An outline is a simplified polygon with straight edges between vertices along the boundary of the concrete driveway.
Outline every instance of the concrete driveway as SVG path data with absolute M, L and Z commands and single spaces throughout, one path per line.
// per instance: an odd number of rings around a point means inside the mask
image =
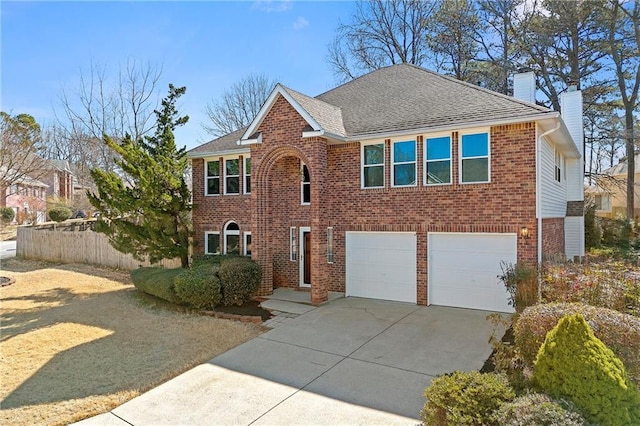
M 8 259 L 16 256 L 17 241 L 0 241 L 0 260 Z
M 260 336 L 217 357 L 116 408 L 112 412 L 83 421 L 82 425 L 209 425 L 364 424 L 415 425 L 424 402 L 423 392 L 435 376 L 456 370 L 479 370 L 491 352 L 488 340 L 493 328 L 486 319 L 488 312 L 442 307 L 419 307 L 411 304 L 348 297 L 313 309 Z

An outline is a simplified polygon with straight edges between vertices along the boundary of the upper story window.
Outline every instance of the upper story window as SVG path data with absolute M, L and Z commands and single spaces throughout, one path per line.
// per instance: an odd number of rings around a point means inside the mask
M 217 161 L 206 161 L 206 171 L 205 180 L 206 178 L 205 193 L 207 195 L 216 195 L 220 194 L 220 162 L 216 160 Z
M 246 194 L 250 194 L 251 190 L 251 161 L 250 157 L 244 157 L 244 170 L 243 168 L 244 176 L 244 193 Z
M 362 145 L 362 188 L 379 188 L 384 187 L 384 143 L 380 143 L 376 144 Z
M 307 166 L 301 163 L 301 204 L 306 205 L 310 204 L 311 199 L 310 184 L 310 175 Z
M 225 160 L 225 194 L 239 194 L 240 188 L 239 181 L 240 183 L 240 178 L 239 159 L 238 158 L 234 159 L 229 159 Z
M 393 165 L 392 182 L 392 186 L 412 186 L 416 185 L 416 142 L 415 141 L 401 141 L 393 143 L 392 158 Z
M 485 183 L 490 181 L 490 153 L 489 132 L 483 132 L 477 133 L 461 134 L 460 145 L 460 183 Z
M 246 256 L 251 256 L 251 232 L 245 232 L 244 235 L 243 250 L 243 254 Z
M 424 185 L 451 184 L 451 136 L 442 136 L 440 137 L 430 137 L 425 139 L 425 148 Z
M 557 182 L 561 182 L 562 176 L 562 169 L 563 161 L 562 154 L 557 150 L 555 150 L 554 171 L 554 177 Z

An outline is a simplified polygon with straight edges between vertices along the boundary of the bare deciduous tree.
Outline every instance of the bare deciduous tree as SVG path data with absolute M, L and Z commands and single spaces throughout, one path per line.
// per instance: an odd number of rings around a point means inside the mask
M 327 59 L 337 80 L 342 83 L 374 70 L 391 64 L 408 63 L 422 66 L 428 58 L 429 48 L 427 42 L 432 15 L 439 3 L 435 1 L 405 0 L 374 0 L 358 2 L 350 23 L 339 25 L 336 37 L 328 47 Z
M 6 205 L 7 188 L 26 179 L 38 179 L 42 176 L 44 163 L 43 159 L 37 155 L 42 146 L 41 130 L 39 125 L 32 116 L 25 114 L 20 114 L 12 116 L 5 112 L 0 112 L 0 206 Z
M 276 83 L 263 74 L 250 74 L 231 86 L 228 90 L 224 92 L 219 100 L 212 101 L 206 105 L 205 111 L 210 121 L 206 123 L 202 123 L 202 127 L 215 138 L 234 131 L 246 126 L 253 120 L 266 100 Z

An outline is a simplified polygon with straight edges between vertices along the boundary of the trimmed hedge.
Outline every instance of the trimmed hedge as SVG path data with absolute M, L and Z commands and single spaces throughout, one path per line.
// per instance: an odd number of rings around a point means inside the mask
M 220 302 L 221 296 L 221 288 L 220 281 L 217 275 L 218 266 L 206 264 L 201 265 L 185 270 L 174 278 L 175 290 L 177 295 L 182 301 L 199 309 L 206 308 L 213 308 Z
M 578 413 L 567 410 L 548 396 L 540 393 L 532 393 L 517 398 L 511 402 L 504 403 L 494 414 L 495 419 L 500 426 L 537 426 L 541 425 L 552 426 L 583 426 L 585 422 L 584 418 Z
M 515 397 L 515 393 L 504 376 L 491 373 L 485 374 L 476 371 L 470 372 L 463 372 L 457 371 L 434 379 L 429 387 L 425 389 L 424 394 L 427 400 L 423 409 L 420 414 L 421 419 L 425 425 L 450 426 L 467 425 L 496 425 L 492 413 L 504 403 L 511 400 Z
M 130 271 L 132 282 L 137 289 L 143 292 L 180 305 L 182 301 L 175 292 L 174 281 L 176 277 L 185 271 L 183 268 L 168 269 L 153 267 L 145 267 Z
M 72 211 L 66 207 L 60 206 L 51 208 L 48 212 L 50 219 L 56 222 L 62 222 L 72 217 Z
M 555 398 L 568 398 L 577 406 L 588 421 L 614 426 L 633 425 L 640 424 L 640 395 L 633 384 L 628 378 L 622 362 L 602 341 L 595 336 L 581 314 L 577 313 L 563 317 L 556 326 L 547 335 L 544 343 L 540 349 L 534 367 L 533 382 L 542 390 Z
M 220 262 L 218 273 L 221 284 L 221 303 L 226 306 L 233 305 L 241 305 L 251 299 L 256 293 L 259 287 L 261 280 L 261 268 L 257 263 L 246 257 L 238 256 L 240 257 L 228 257 Z
M 636 384 L 640 384 L 640 318 L 618 312 L 613 310 L 576 303 L 552 303 L 550 304 L 541 304 L 527 308 L 520 315 L 514 327 L 515 343 L 522 358 L 527 366 L 533 367 L 534 362 L 548 332 L 554 328 L 564 315 L 580 313 L 590 326 L 594 334 L 621 359 L 630 377 Z

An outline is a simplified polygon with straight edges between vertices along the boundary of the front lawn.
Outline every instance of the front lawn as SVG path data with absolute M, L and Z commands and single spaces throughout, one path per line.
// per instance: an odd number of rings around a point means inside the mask
M 1 324 L 0 354 L 2 367 L 0 375 L 0 424 L 27 425 L 36 424 L 61 425 L 109 411 L 143 392 L 260 334 L 263 330 L 260 326 L 186 313 L 160 307 L 141 296 L 133 287 L 128 273 L 82 265 L 61 265 L 12 259 L 1 264 L 0 275 L 15 278 L 15 284 L 0 288 Z

